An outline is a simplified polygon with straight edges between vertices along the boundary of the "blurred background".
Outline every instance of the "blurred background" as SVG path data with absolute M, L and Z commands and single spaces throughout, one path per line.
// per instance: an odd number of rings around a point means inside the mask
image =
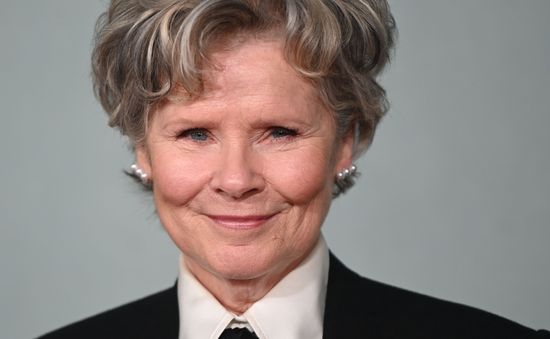
M 357 164 L 363 174 L 354 190 L 335 201 L 323 231 L 333 252 L 362 275 L 394 285 L 485 309 L 534 328 L 550 328 L 550 62 L 550 1 L 544 0 L 390 0 L 400 33 L 395 57 L 383 80 L 393 106 L 379 128 L 373 146 Z M 94 22 L 108 1 L 39 0 L 2 0 L 0 14 L 0 184 L 0 338 L 28 339 L 68 323 L 172 285 L 177 277 L 178 251 L 165 234 L 154 213 L 151 199 L 121 172 L 134 161 L 125 139 L 106 126 L 106 116 L 93 96 L 88 72 Z

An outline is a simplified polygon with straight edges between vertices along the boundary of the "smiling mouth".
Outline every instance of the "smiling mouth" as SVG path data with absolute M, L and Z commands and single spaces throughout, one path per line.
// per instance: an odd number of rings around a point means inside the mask
M 257 215 L 243 216 L 221 215 L 207 215 L 210 219 L 220 226 L 231 229 L 236 230 L 246 230 L 255 229 L 259 227 L 272 218 L 276 214 L 272 214 L 268 215 Z

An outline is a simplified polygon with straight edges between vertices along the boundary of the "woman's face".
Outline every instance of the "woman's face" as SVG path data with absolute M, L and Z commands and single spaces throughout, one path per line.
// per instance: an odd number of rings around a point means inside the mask
M 268 278 L 277 281 L 303 259 L 318 241 L 321 225 L 329 209 L 335 173 L 351 164 L 351 138 L 341 139 L 337 137 L 334 121 L 319 99 L 313 86 L 299 76 L 285 61 L 280 42 L 249 39 L 233 48 L 211 53 L 211 59 L 217 67 L 206 69 L 204 94 L 192 101 L 174 100 L 166 102 L 155 111 L 150 124 L 145 144 L 137 149 L 138 164 L 149 174 L 153 183 L 154 199 L 158 214 L 164 227 L 185 256 L 188 267 L 196 276 L 223 279 L 245 279 Z

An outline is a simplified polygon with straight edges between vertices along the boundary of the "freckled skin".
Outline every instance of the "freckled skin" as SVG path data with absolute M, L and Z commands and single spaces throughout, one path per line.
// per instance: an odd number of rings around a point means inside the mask
M 145 143 L 136 148 L 138 163 L 150 176 L 153 182 L 154 199 L 161 222 L 172 239 L 184 254 L 188 268 L 225 306 L 239 313 L 262 296 L 304 258 L 317 242 L 322 224 L 330 206 L 333 180 L 336 173 L 351 164 L 351 138 L 339 140 L 332 116 L 319 100 L 314 87 L 295 72 L 285 61 L 280 41 L 250 39 L 233 48 L 213 52 L 211 58 L 218 67 L 206 69 L 205 92 L 197 99 L 190 102 L 168 101 L 154 112 Z M 239 221 L 233 222 L 237 228 L 218 223 L 214 216 L 259 216 L 265 219 L 251 227 L 240 228 Z

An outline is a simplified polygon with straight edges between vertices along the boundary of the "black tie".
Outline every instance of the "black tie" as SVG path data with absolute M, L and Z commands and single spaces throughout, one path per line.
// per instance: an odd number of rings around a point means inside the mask
M 256 333 L 251 332 L 246 328 L 235 328 L 231 329 L 225 329 L 219 338 L 220 339 L 258 339 L 258 337 L 254 334 Z

